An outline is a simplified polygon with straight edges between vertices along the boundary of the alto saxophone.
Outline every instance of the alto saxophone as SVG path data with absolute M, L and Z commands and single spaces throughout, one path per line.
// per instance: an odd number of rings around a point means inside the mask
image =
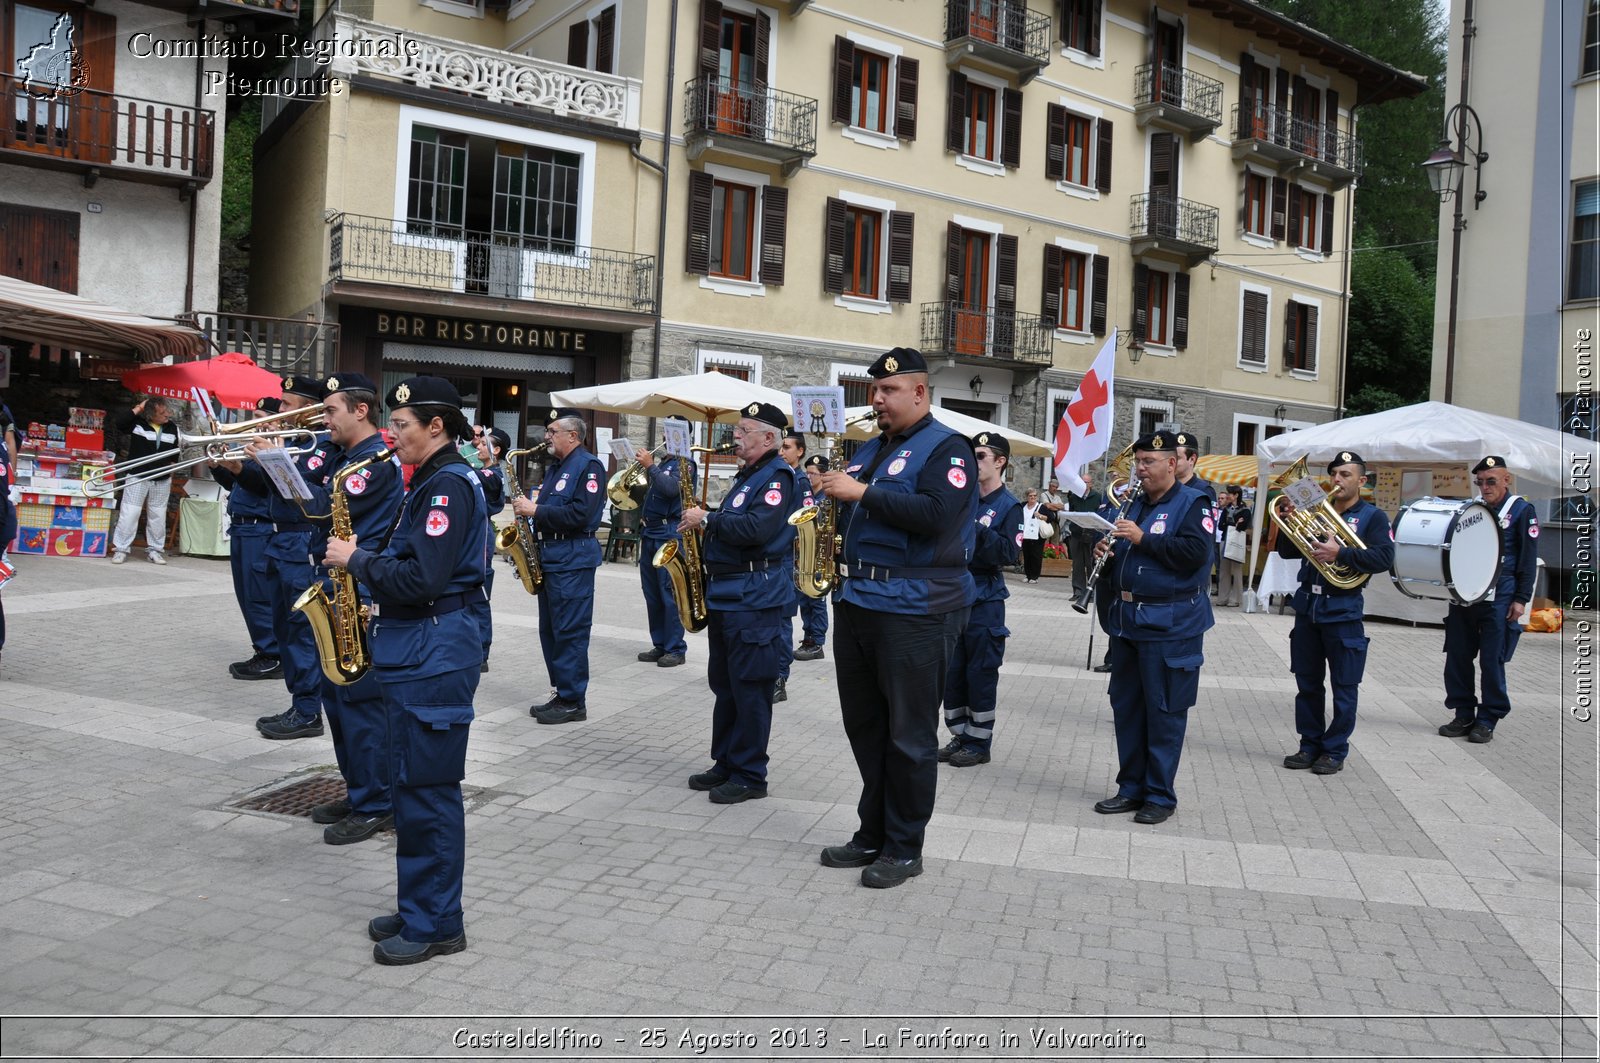
M 543 573 L 537 545 L 529 520 L 514 515 L 512 523 L 496 532 L 495 550 L 510 557 L 520 580 L 529 594 L 537 595 L 543 588 Z M 529 448 L 508 451 L 502 458 L 503 472 L 513 502 L 523 496 L 512 459 L 524 455 L 541 457 L 548 453 L 548 444 L 541 443 Z
M 331 597 L 318 582 L 307 588 L 292 605 L 293 610 L 304 614 L 312 629 L 323 673 L 330 682 L 340 686 L 354 684 L 366 674 L 372 664 L 366 629 L 370 609 L 361 602 L 355 577 L 344 567 L 329 570 L 334 592 Z M 387 447 L 369 458 L 340 470 L 336 475 L 331 498 L 331 538 L 350 539 L 353 533 L 345 484 L 350 478 L 373 464 L 387 461 L 395 451 Z
M 652 558 L 653 568 L 666 570 L 682 626 L 688 631 L 697 632 L 704 630 L 710 620 L 707 599 L 707 575 L 703 561 L 702 546 L 703 532 L 697 528 L 681 533 L 681 541 L 671 540 L 661 546 Z M 689 460 L 683 459 L 679 462 L 680 498 L 693 502 L 693 472 Z M 690 451 L 711 454 L 732 453 L 733 443 L 713 448 L 692 447 Z
M 837 531 L 837 507 L 833 499 L 825 495 L 818 503 L 804 506 L 789 516 L 788 523 L 796 529 L 794 579 L 801 593 L 810 598 L 822 598 L 839 584 L 837 556 L 842 540 Z M 824 434 L 822 441 L 824 456 L 831 470 L 837 437 Z M 846 429 L 877 416 L 874 411 L 848 419 Z

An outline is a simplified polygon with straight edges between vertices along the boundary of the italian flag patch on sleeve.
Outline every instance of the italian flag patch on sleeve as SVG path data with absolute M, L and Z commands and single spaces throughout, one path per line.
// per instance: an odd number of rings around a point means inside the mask
M 437 507 L 446 507 L 448 504 L 448 496 L 444 495 L 434 495 L 430 501 L 430 506 Z

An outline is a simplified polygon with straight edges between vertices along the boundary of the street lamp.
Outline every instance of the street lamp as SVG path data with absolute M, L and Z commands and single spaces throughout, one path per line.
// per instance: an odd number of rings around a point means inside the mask
M 1474 172 L 1474 210 L 1478 210 L 1487 194 L 1481 187 L 1481 167 L 1489 156 L 1483 149 L 1483 133 L 1478 115 L 1470 105 L 1463 102 L 1455 105 L 1446 113 L 1444 121 L 1445 135 L 1432 155 L 1421 164 L 1428 176 L 1431 189 L 1445 202 L 1454 200 L 1451 277 L 1448 308 L 1445 362 L 1444 402 L 1453 400 L 1453 379 L 1461 250 L 1461 234 L 1466 227 L 1461 189 L 1468 158 L 1472 161 Z

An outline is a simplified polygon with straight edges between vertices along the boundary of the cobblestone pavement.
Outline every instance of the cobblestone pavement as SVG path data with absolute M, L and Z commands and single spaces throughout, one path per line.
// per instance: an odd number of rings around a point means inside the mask
M 704 636 L 691 636 L 689 665 L 668 671 L 635 662 L 645 616 L 633 566 L 600 569 L 587 723 L 537 727 L 526 711 L 549 687 L 537 646 L 535 604 L 508 573 L 498 581 L 494 659 L 480 687 L 469 761 L 467 952 L 400 969 L 373 965 L 365 920 L 393 909 L 393 836 L 331 848 L 307 819 L 237 810 L 234 801 L 332 766 L 329 741 L 264 742 L 251 721 L 287 706 L 281 684 L 232 681 L 225 664 L 249 655 L 224 562 L 175 557 L 168 567 L 29 557 L 5 593 L 10 635 L 0 675 L 0 1014 L 0 1056 L 519 1055 L 523 1058 L 956 1056 L 1594 1057 L 1596 1045 L 1596 725 L 1572 718 L 1579 631 L 1525 637 L 1509 670 L 1515 710 L 1488 746 L 1442 739 L 1441 631 L 1376 623 L 1351 760 L 1336 777 L 1281 769 L 1294 745 L 1286 615 L 1219 610 L 1179 778 L 1180 811 L 1157 828 L 1093 814 L 1090 804 L 1112 791 L 1116 750 L 1103 677 L 1085 670 L 1091 625 L 1070 611 L 1067 582 L 1014 583 L 994 761 L 972 769 L 942 769 L 924 876 L 894 891 L 863 890 L 855 873 L 819 867 L 818 850 L 852 831 L 859 778 L 839 725 L 832 661 L 798 662 L 773 728 L 770 799 L 716 807 L 684 782 L 707 765 L 709 715 Z

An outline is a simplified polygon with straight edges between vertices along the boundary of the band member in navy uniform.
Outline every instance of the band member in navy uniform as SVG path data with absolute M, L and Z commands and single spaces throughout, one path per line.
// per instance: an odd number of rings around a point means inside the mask
M 466 824 L 461 789 L 481 662 L 481 635 L 469 605 L 482 597 L 483 553 L 488 521 L 480 481 L 455 444 L 470 433 L 455 387 L 442 378 L 421 375 L 399 383 L 386 397 L 397 458 L 416 467 L 393 527 L 376 541 L 328 540 L 325 563 L 347 568 L 374 597 L 369 642 L 385 705 L 396 838 L 398 912 L 369 921 L 376 962 L 389 965 L 411 964 L 465 949 L 462 908 Z
M 996 720 L 998 675 L 1009 634 L 1005 621 L 1005 603 L 1009 596 L 1004 573 L 1021 555 L 1023 504 L 1005 487 L 1004 472 L 1010 457 L 1009 441 L 999 433 L 983 432 L 972 438 L 979 486 L 973 558 L 969 566 L 977 593 L 965 630 L 953 649 L 945 689 L 943 718 L 953 737 L 938 753 L 938 759 L 957 768 L 989 763 Z
M 1537 571 L 1537 542 L 1540 531 L 1534 507 L 1526 500 L 1510 492 L 1514 480 L 1502 456 L 1489 455 L 1471 469 L 1483 501 L 1495 514 L 1500 526 L 1501 544 L 1498 574 L 1494 590 L 1487 598 L 1469 607 L 1450 603 L 1445 622 L 1445 672 L 1446 706 L 1454 711 L 1454 720 L 1439 727 L 1439 734 L 1449 737 L 1467 736 L 1470 742 L 1482 744 L 1492 741 L 1496 726 L 1510 711 L 1504 663 L 1511 660 L 1521 633 L 1521 618 L 1532 598 Z M 1481 668 L 1481 698 L 1474 691 L 1474 662 Z
M 843 724 L 863 780 L 858 829 L 848 843 L 823 850 L 820 862 L 829 867 L 861 867 L 864 886 L 892 888 L 921 873 L 925 829 L 934 807 L 940 711 L 950 659 L 966 625 L 975 590 L 969 566 L 974 554 L 977 492 L 976 462 L 968 440 L 932 418 L 927 363 L 915 348 L 894 348 L 869 366 L 870 391 L 881 434 L 858 450 L 844 469 L 813 476 L 813 485 L 847 508 L 840 515 L 844 583 L 834 602 L 835 664 Z
M 793 655 L 795 661 L 823 660 L 829 623 L 828 600 L 827 596 L 813 598 L 802 594 L 798 596 L 803 638 Z M 827 458 L 819 454 L 806 459 L 804 463 L 804 473 L 796 479 L 802 494 L 800 501 L 802 506 L 820 502 L 820 494 L 811 488 L 809 474 L 827 472 L 830 466 Z
M 1153 824 L 1166 820 L 1176 808 L 1175 778 L 1181 755 L 1189 710 L 1196 702 L 1204 634 L 1214 623 L 1208 590 L 1215 527 L 1209 495 L 1177 483 L 1177 441 L 1173 432 L 1159 431 L 1140 437 L 1135 444 L 1135 473 L 1145 492 L 1115 524 L 1113 543 L 1097 543 L 1096 556 L 1112 550 L 1095 594 L 1105 599 L 1104 619 L 1112 671 L 1108 691 L 1113 711 L 1120 765 L 1117 794 L 1095 804 L 1095 811 L 1105 815 L 1136 811 L 1135 822 Z
M 683 463 L 687 462 L 689 480 L 693 484 L 697 465 L 689 458 L 669 454 L 657 463 L 649 450 L 641 448 L 637 456 L 647 478 L 647 489 L 641 508 L 639 569 L 652 647 L 637 654 L 640 662 L 653 662 L 659 667 L 674 667 L 685 663 L 687 645 L 667 570 L 656 568 L 653 563 L 656 552 L 667 543 L 679 540 L 677 528 L 682 516 L 684 502 L 681 489 Z
M 356 682 L 340 686 L 322 675 L 322 699 L 337 762 L 347 787 L 347 798 L 312 807 L 312 822 L 327 824 L 323 840 L 332 845 L 356 843 L 392 826 L 392 805 L 388 777 L 386 724 L 382 689 L 375 671 L 371 669 Z M 360 373 L 342 373 L 329 377 L 326 419 L 331 441 L 342 449 L 329 479 L 329 501 L 343 471 L 380 453 L 387 446 L 376 424 L 378 406 L 375 383 Z M 358 542 L 377 543 L 393 523 L 403 492 L 399 463 L 391 456 L 344 479 L 344 494 L 353 532 Z M 332 521 L 319 522 L 310 546 L 313 559 L 322 559 Z M 332 592 L 325 567 L 316 572 L 326 591 Z M 370 589 L 357 585 L 363 603 L 371 600 Z
M 247 462 L 234 472 L 238 481 L 267 498 L 274 529 L 266 550 L 272 581 L 272 611 L 285 684 L 291 696 L 291 708 L 280 714 L 257 719 L 256 728 L 268 739 L 293 739 L 323 735 L 321 703 L 322 675 L 313 632 L 304 614 L 292 610 L 292 605 L 315 578 L 309 554 L 314 527 L 311 516 L 329 513 L 328 481 L 340 449 L 319 430 L 315 445 L 293 459 L 313 498 L 299 503 L 281 496 L 257 463 Z M 284 412 L 302 409 L 326 400 L 323 380 L 296 375 L 284 377 L 281 407 Z M 251 457 L 282 444 L 258 439 L 246 448 Z
M 484 599 L 471 607 L 481 631 L 483 656 L 480 671 L 487 672 L 493 634 L 490 600 L 493 587 L 496 531 L 492 518 L 503 510 L 505 505 L 505 484 L 501 460 L 510 447 L 510 436 L 499 428 L 474 426 L 472 443 L 482 464 L 475 472 L 484 494 L 489 525 L 485 545 L 484 570 Z
M 265 551 L 272 531 L 268 497 L 238 482 L 233 470 L 243 463 L 216 463 L 211 464 L 213 478 L 228 495 L 230 564 L 234 591 L 251 640 L 253 655 L 250 659 L 229 664 L 230 675 L 239 680 L 279 679 L 283 675 L 274 627 L 269 566 Z M 282 405 L 277 397 L 265 397 L 256 402 L 258 417 L 277 413 Z
M 512 503 L 515 516 L 532 520 L 544 575 L 543 589 L 539 595 L 539 635 L 550 680 L 557 693 L 550 701 L 530 707 L 530 713 L 543 725 L 586 720 L 586 694 L 589 678 L 588 654 L 593 614 L 595 571 L 603 559 L 596 535 L 606 498 L 604 466 L 583 446 L 588 427 L 577 409 L 550 409 L 544 434 L 556 462 L 546 473 L 535 500 L 519 497 Z
M 1299 572 L 1300 586 L 1291 600 L 1296 616 L 1290 639 L 1290 668 L 1296 678 L 1295 721 L 1300 737 L 1299 751 L 1284 758 L 1283 767 L 1327 776 L 1342 770 L 1357 717 L 1358 696 L 1370 640 L 1364 633 L 1364 588 L 1343 589 L 1330 584 L 1316 565 L 1303 559 Z M 1323 565 L 1337 564 L 1360 573 L 1387 572 L 1393 560 L 1394 545 L 1387 514 L 1359 496 L 1366 477 L 1365 460 L 1351 451 L 1340 451 L 1326 468 L 1334 486 L 1329 502 L 1366 548 L 1346 547 L 1330 537 L 1313 547 L 1313 555 Z M 1294 539 L 1280 530 L 1275 553 L 1286 558 L 1304 558 Z M 1331 722 L 1326 715 L 1325 675 L 1332 690 L 1333 712 Z
M 723 506 L 713 514 L 697 506 L 685 509 L 680 526 L 682 533 L 703 530 L 702 557 L 708 577 L 708 682 L 715 696 L 712 724 L 712 769 L 689 778 L 690 788 L 708 791 L 712 803 L 735 803 L 767 796 L 768 739 L 770 734 L 774 686 L 785 651 L 781 631 L 793 592 L 793 529 L 788 523 L 795 495 L 794 476 L 777 451 L 787 420 L 783 411 L 768 403 L 754 403 L 744 408 L 734 432 L 735 451 L 743 464 L 730 486 Z

